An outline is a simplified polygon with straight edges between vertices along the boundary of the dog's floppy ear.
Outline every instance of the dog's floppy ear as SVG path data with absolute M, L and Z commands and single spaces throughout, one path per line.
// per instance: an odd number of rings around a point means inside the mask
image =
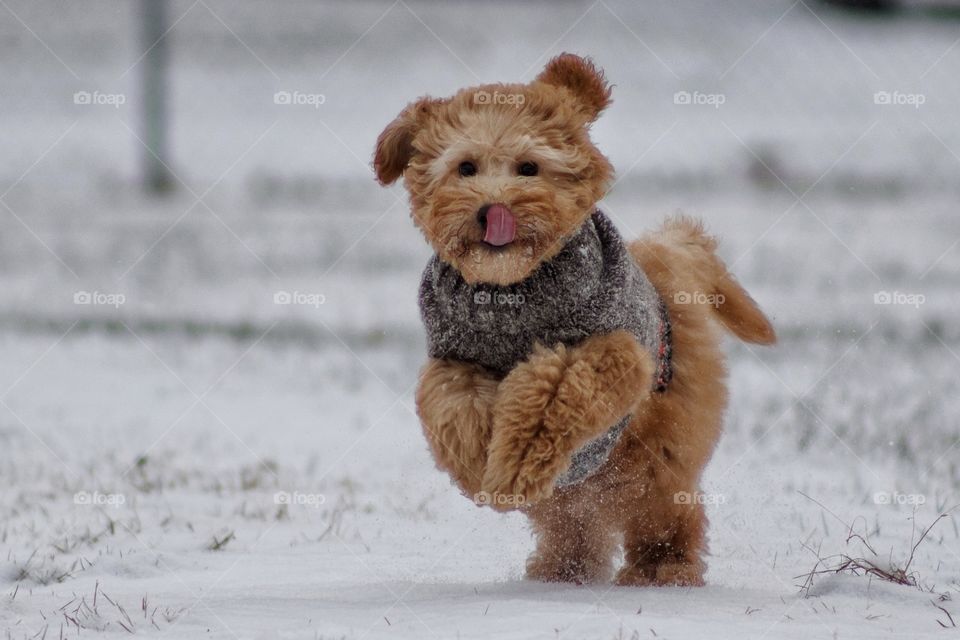
M 581 109 L 591 120 L 595 120 L 599 115 L 611 102 L 611 89 L 604 76 L 603 71 L 597 68 L 590 59 L 569 53 L 562 53 L 549 61 L 542 72 L 537 76 L 536 81 L 546 84 L 565 88 L 571 92 L 579 102 Z
M 424 97 L 408 105 L 384 130 L 378 137 L 374 157 L 374 168 L 377 179 L 384 186 L 391 184 L 401 177 L 414 152 L 413 140 L 423 121 L 423 118 L 429 114 L 431 107 L 437 101 Z

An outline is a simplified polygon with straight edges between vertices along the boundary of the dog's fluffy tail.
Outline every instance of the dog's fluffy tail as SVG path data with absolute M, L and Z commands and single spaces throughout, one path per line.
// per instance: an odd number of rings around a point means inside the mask
M 776 342 L 775 332 L 770 322 L 751 297 L 736 280 L 716 254 L 717 241 L 707 234 L 701 222 L 685 216 L 677 215 L 667 220 L 659 230 L 632 243 L 630 249 L 635 258 L 672 309 L 682 311 L 682 305 L 705 305 L 713 310 L 712 316 L 734 335 L 747 342 L 769 345 Z

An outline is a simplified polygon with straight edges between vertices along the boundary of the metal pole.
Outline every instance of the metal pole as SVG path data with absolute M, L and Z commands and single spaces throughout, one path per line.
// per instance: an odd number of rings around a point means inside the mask
M 143 139 L 148 148 L 143 151 L 143 172 L 144 188 L 149 194 L 160 195 L 171 192 L 174 188 L 174 179 L 168 167 L 170 163 L 168 152 L 168 127 L 166 75 L 169 51 L 165 35 L 168 28 L 167 0 L 141 0 L 141 35 L 143 50 L 149 49 L 142 63 L 142 113 Z

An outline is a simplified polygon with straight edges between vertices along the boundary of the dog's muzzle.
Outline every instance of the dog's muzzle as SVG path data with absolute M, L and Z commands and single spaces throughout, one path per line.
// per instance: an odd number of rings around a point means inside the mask
M 510 209 L 505 204 L 497 203 L 489 205 L 485 205 L 478 210 L 477 217 L 478 222 L 484 230 L 484 242 L 497 247 L 509 244 L 516 238 L 516 218 Z

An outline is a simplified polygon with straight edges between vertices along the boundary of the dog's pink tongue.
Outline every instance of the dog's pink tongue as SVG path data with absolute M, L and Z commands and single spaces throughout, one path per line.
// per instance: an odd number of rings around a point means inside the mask
M 505 206 L 501 204 L 494 204 L 488 209 L 486 217 L 486 232 L 484 237 L 484 241 L 495 246 L 502 246 L 508 244 L 514 240 L 516 232 L 516 221 L 514 216 L 510 210 Z

